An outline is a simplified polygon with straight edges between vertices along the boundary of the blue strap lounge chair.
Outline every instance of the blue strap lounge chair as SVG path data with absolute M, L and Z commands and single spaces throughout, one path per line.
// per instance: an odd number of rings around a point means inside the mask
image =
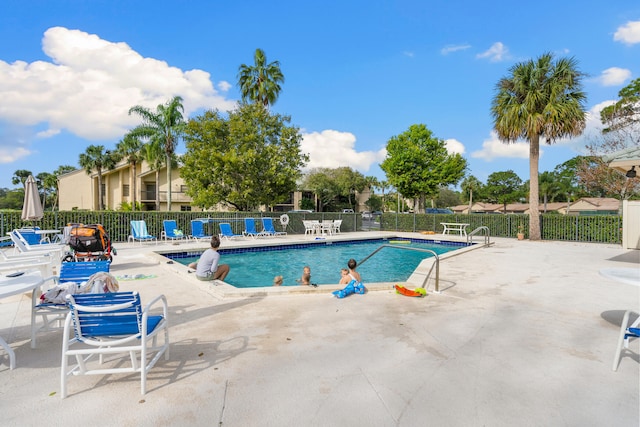
M 63 322 L 68 310 L 65 304 L 61 303 L 44 302 L 40 302 L 33 307 L 31 317 L 31 348 L 36 348 L 36 337 L 39 332 L 47 332 L 62 328 Z M 102 261 L 68 262 L 61 262 L 59 275 L 50 277 L 45 280 L 52 280 L 56 286 L 67 283 L 74 283 L 79 286 L 88 280 L 94 274 L 100 272 L 110 272 L 110 261 L 104 260 Z M 38 325 L 37 316 L 42 317 L 42 324 Z
M 205 223 L 201 220 L 196 219 L 191 221 L 191 233 L 190 237 L 195 240 L 211 240 L 212 235 L 206 233 L 204 227 Z
M 161 234 L 161 238 L 166 241 L 169 240 L 180 240 L 187 239 L 188 241 L 188 236 L 185 235 L 182 230 L 177 229 L 177 222 L 174 220 L 163 220 L 163 230 Z
M 234 234 L 232 229 L 230 223 L 219 223 L 220 233 L 220 238 L 223 239 L 223 238 L 229 240 L 233 239 L 237 237 L 243 237 L 243 235 L 239 234 Z
M 277 232 L 274 227 L 273 220 L 272 218 L 268 217 L 263 217 L 262 219 L 263 229 L 263 233 L 268 236 L 272 236 L 285 235 L 288 233 L 284 232 Z
M 133 220 L 129 223 L 131 223 L 131 235 L 128 236 L 128 241 L 134 242 L 137 241 L 141 242 L 148 241 L 155 241 L 157 245 L 157 237 L 150 235 L 147 230 L 147 226 L 145 220 Z
M 265 234 L 261 232 L 257 232 L 254 218 L 246 218 L 244 219 L 245 225 L 245 229 L 243 233 L 244 236 L 248 236 L 254 238 L 265 236 Z
M 145 306 L 142 306 L 139 294 L 135 292 L 117 292 L 104 294 L 80 294 L 67 296 L 68 313 L 65 320 L 62 350 L 61 373 L 61 397 L 65 398 L 67 394 L 67 377 L 71 375 L 107 375 L 121 373 L 139 373 L 141 377 L 141 395 L 146 394 L 146 378 L 148 373 L 164 353 L 165 360 L 169 359 L 168 308 L 165 296 L 161 294 Z M 116 354 L 123 354 L 122 363 L 102 365 L 104 354 L 111 357 Z M 162 305 L 162 314 L 151 315 L 150 310 L 157 305 Z M 69 357 L 76 362 L 69 365 Z M 159 340 L 162 331 L 165 338 Z

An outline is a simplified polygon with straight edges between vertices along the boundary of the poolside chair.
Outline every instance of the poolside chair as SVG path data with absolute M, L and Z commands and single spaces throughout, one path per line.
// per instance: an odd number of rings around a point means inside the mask
M 312 235 L 315 234 L 315 228 L 313 222 L 314 221 L 307 220 L 303 220 L 303 225 L 305 229 L 305 235 L 310 234 Z
M 640 338 L 640 317 L 638 313 L 628 310 L 624 314 L 620 329 L 620 332 L 618 340 L 612 368 L 616 372 L 621 358 L 622 351 L 629 352 L 629 340 Z M 635 321 L 630 319 L 631 314 L 636 316 Z
M 246 218 L 244 219 L 245 225 L 245 229 L 243 232 L 243 236 L 248 236 L 253 238 L 262 237 L 266 235 L 265 233 L 261 232 L 257 232 L 254 218 Z
M 231 240 L 237 237 L 243 237 L 243 235 L 241 234 L 234 234 L 230 223 L 219 223 L 220 233 L 219 235 L 221 239 Z
M 263 234 L 267 235 L 268 236 L 273 236 L 286 235 L 287 233 L 283 231 L 281 232 L 277 232 L 274 227 L 273 220 L 272 218 L 268 217 L 262 217 L 263 230 Z
M 184 235 L 183 231 L 177 228 L 177 222 L 174 220 L 163 220 L 163 230 L 161 233 L 161 239 L 166 240 L 164 241 L 171 240 L 182 240 L 187 239 L 188 241 L 188 236 Z
M 84 294 L 67 296 L 67 304 L 70 310 L 66 317 L 64 328 L 61 368 L 61 398 L 67 397 L 67 376 L 72 375 L 100 375 L 120 373 L 141 373 L 141 395 L 146 394 L 146 375 L 164 353 L 165 360 L 169 360 L 168 308 L 165 296 L 161 294 L 143 308 L 138 292 L 117 292 L 108 294 Z M 104 355 L 115 355 L 123 352 L 126 356 L 114 363 L 102 364 Z M 162 308 L 162 315 L 150 315 L 150 309 L 159 303 Z M 77 363 L 69 368 L 68 359 L 73 356 Z M 157 342 L 161 331 L 165 333 L 162 345 Z M 100 363 L 90 362 L 97 355 Z M 131 362 L 131 366 L 126 366 L 126 360 Z
M 48 332 L 62 328 L 64 319 L 68 311 L 66 304 L 62 303 L 38 302 L 32 310 L 31 319 L 31 348 L 36 348 L 36 338 L 38 333 L 43 332 Z M 110 261 L 103 261 L 63 262 L 60 266 L 59 275 L 46 278 L 45 281 L 51 281 L 56 285 L 75 283 L 78 287 L 84 282 L 88 281 L 93 274 L 100 272 L 110 272 Z M 38 326 L 37 317 L 42 317 L 42 324 Z
M 191 220 L 191 233 L 190 237 L 195 240 L 210 240 L 213 235 L 206 234 L 204 228 L 204 222 L 200 220 Z
M 338 234 L 342 231 L 340 230 L 342 221 L 342 219 L 338 219 L 333 221 L 332 232 L 336 234 Z
M 146 221 L 142 220 L 130 220 L 131 228 L 131 235 L 128 236 L 128 241 L 134 242 L 137 241 L 141 242 L 148 241 L 155 241 L 157 245 L 157 237 L 153 236 L 148 233 L 147 228 Z
M 47 253 L 62 258 L 62 254 L 65 249 L 65 245 L 48 243 L 46 244 L 30 244 L 23 234 L 24 230 L 21 231 L 16 229 L 8 233 L 14 245 L 14 253 L 31 254 L 40 254 Z

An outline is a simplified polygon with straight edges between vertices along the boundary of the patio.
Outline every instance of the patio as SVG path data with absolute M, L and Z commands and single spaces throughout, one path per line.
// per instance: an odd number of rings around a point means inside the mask
M 170 305 L 171 359 L 159 363 L 148 375 L 146 396 L 140 396 L 139 375 L 119 375 L 71 378 L 68 383 L 69 397 L 59 398 L 61 332 L 39 335 L 37 349 L 30 349 L 29 297 L 22 295 L 0 300 L 0 333 L 16 352 L 17 368 L 9 371 L 7 354 L 0 353 L 0 403 L 3 425 L 37 425 L 45 419 L 56 425 L 87 425 L 302 426 L 533 425 L 601 425 L 634 426 L 640 425 L 640 364 L 637 341 L 631 347 L 636 356 L 623 358 L 616 373 L 611 370 L 620 321 L 626 309 L 640 309 L 640 286 L 621 283 L 598 274 L 601 268 L 640 268 L 640 251 L 630 251 L 613 244 L 520 241 L 500 238 L 492 246 L 442 260 L 440 267 L 440 294 L 431 293 L 425 298 L 408 298 L 383 289 L 338 300 L 325 292 L 265 293 L 253 296 L 222 294 L 207 283 L 199 282 L 180 265 L 167 263 L 149 252 L 207 246 L 206 242 L 183 244 L 114 244 L 118 251 L 111 270 L 115 276 L 157 275 L 153 278 L 120 281 L 120 290 L 139 290 L 144 301 L 163 292 Z M 300 235 L 277 238 L 288 241 L 304 239 Z M 425 237 L 418 234 L 392 233 L 398 235 Z

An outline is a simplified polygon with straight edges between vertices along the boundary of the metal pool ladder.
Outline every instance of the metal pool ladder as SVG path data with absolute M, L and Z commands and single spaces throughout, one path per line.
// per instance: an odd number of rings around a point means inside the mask
M 366 261 L 378 252 L 386 247 L 397 249 L 408 250 L 431 253 L 435 259 L 435 261 L 432 265 L 423 282 L 422 287 L 426 289 L 425 285 L 426 285 L 429 278 L 435 267 L 435 285 L 434 292 L 440 293 L 439 286 L 439 257 L 437 253 L 432 250 L 428 249 L 408 247 L 398 246 L 394 245 L 384 244 L 375 250 L 359 262 L 358 265 L 362 265 Z
M 475 229 L 470 233 L 467 236 L 467 243 L 470 244 L 473 242 L 473 236 L 481 233 L 484 238 L 484 245 L 489 247 L 490 243 L 490 231 L 488 227 L 486 226 L 480 226 Z

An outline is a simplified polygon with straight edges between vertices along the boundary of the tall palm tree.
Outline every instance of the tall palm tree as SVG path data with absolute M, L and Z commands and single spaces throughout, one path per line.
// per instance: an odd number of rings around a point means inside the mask
M 164 164 L 165 158 L 161 145 L 157 139 L 152 139 L 149 143 L 144 146 L 143 154 L 144 158 L 155 172 L 155 179 L 156 183 L 155 188 L 155 211 L 160 211 L 159 178 L 160 171 Z
M 112 169 L 115 165 L 117 161 L 117 157 L 112 154 L 109 150 L 105 151 L 105 147 L 101 145 L 89 145 L 84 153 L 81 153 L 79 157 L 79 165 L 90 175 L 95 169 L 98 179 L 99 210 L 104 210 L 104 206 L 102 184 L 102 171 L 108 169 Z
M 16 170 L 13 175 L 12 178 L 12 185 L 16 185 L 20 184 L 24 189 L 24 184 L 29 176 L 30 175 L 32 175 L 32 172 L 28 170 Z
M 471 175 L 464 179 L 461 183 L 461 188 L 465 193 L 469 192 L 469 207 L 468 214 L 472 214 L 473 196 L 474 190 L 476 193 L 482 188 L 482 184 L 475 176 Z
M 116 151 L 125 158 L 126 158 L 130 166 L 130 180 L 132 187 L 132 210 L 136 211 L 136 203 L 137 187 L 136 172 L 137 164 L 144 159 L 143 148 L 144 150 L 144 144 L 140 138 L 129 133 L 127 133 L 121 141 L 116 144 Z
M 279 61 L 274 61 L 268 64 L 264 50 L 256 49 L 254 56 L 254 65 L 250 66 L 243 64 L 239 67 L 238 78 L 238 84 L 240 88 L 243 100 L 249 100 L 257 103 L 261 103 L 266 107 L 275 103 L 281 90 L 280 83 L 284 83 L 284 76 L 281 70 Z
M 494 128 L 502 142 L 510 143 L 522 138 L 529 142 L 530 190 L 529 198 L 530 210 L 529 237 L 533 240 L 540 240 L 538 171 L 540 138 L 543 137 L 549 144 L 560 138 L 577 136 L 581 134 L 585 126 L 585 107 L 586 95 L 582 90 L 582 79 L 584 75 L 577 68 L 577 61 L 572 58 L 562 58 L 555 60 L 552 53 L 545 53 L 535 60 L 531 60 L 515 64 L 509 71 L 509 76 L 501 78 L 496 87 L 496 94 L 492 102 L 491 111 L 494 121 Z
M 134 106 L 129 110 L 129 114 L 134 113 L 140 116 L 144 120 L 142 124 L 130 131 L 130 134 L 137 137 L 147 138 L 151 141 L 155 141 L 160 144 L 165 155 L 165 164 L 167 168 L 167 210 L 171 211 L 171 165 L 179 139 L 183 134 L 185 123 L 183 115 L 184 109 L 182 103 L 183 99 L 179 96 L 175 96 L 164 105 L 158 105 L 155 112 L 152 111 L 145 107 L 138 105 Z M 156 182 L 157 189 L 160 182 Z

